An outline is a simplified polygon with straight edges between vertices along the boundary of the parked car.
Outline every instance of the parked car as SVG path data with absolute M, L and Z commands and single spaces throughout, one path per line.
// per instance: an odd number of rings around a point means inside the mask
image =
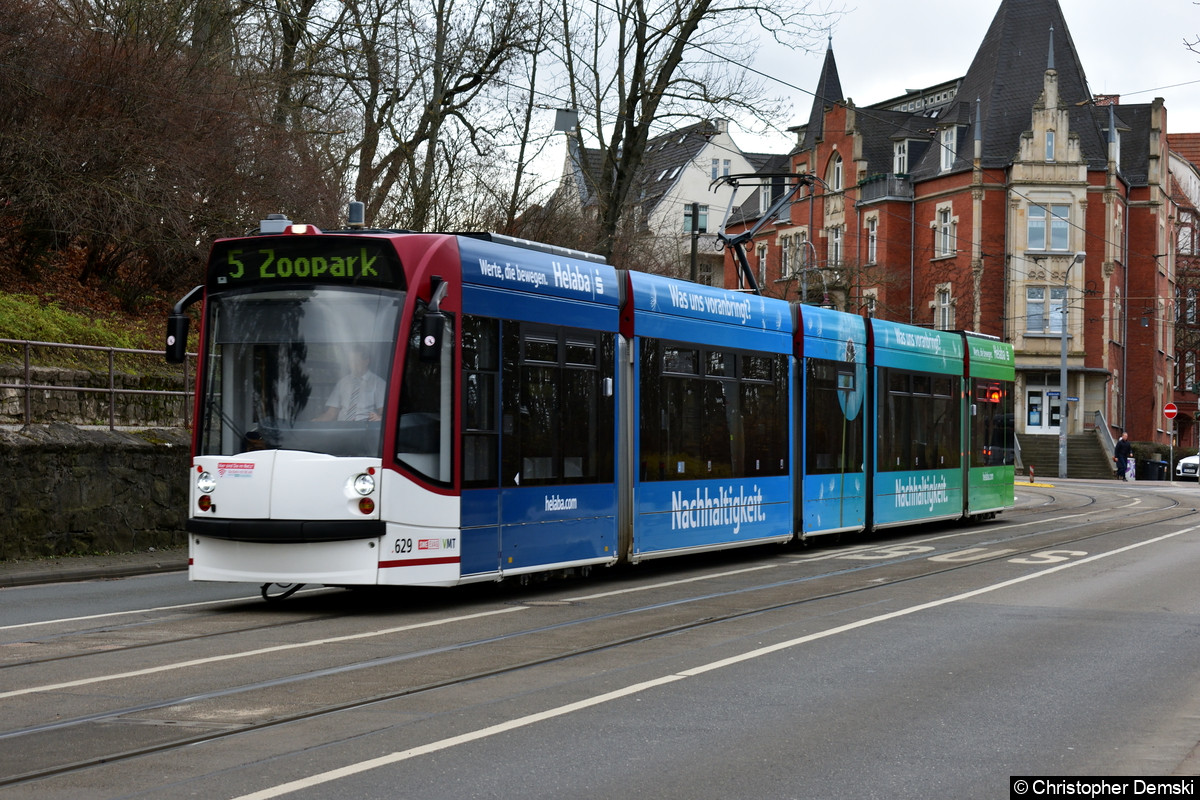
M 1200 475 L 1200 455 L 1192 455 L 1181 458 L 1177 463 L 1176 468 L 1176 479 L 1185 480 L 1197 480 Z

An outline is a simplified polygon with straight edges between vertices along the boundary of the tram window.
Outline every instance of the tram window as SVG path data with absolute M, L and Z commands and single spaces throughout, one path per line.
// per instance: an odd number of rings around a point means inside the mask
M 663 373 L 667 373 L 695 375 L 699 375 L 699 354 L 697 350 L 674 347 L 665 347 L 663 351 L 662 369 Z
M 503 382 L 501 447 L 502 483 L 509 486 L 604 482 L 613 480 L 614 399 L 602 391 L 603 378 L 613 376 L 614 348 L 612 337 L 576 329 L 556 328 L 512 321 L 503 322 Z
M 553 333 L 543 332 L 532 333 L 523 340 L 523 360 L 527 362 L 538 362 L 554 364 L 558 364 L 558 342 Z
M 846 418 L 852 410 L 846 408 L 849 393 L 855 390 L 855 374 L 845 370 L 845 363 L 828 360 L 811 358 L 806 363 L 806 380 L 804 432 L 805 470 L 807 474 L 834 474 L 860 471 L 863 466 L 864 427 L 861 406 L 853 409 L 853 418 Z
M 493 487 L 498 484 L 499 454 L 498 406 L 499 366 L 499 320 L 464 315 L 462 336 L 463 406 L 463 455 L 462 459 L 463 485 L 467 488 Z
M 772 361 L 770 357 L 758 356 L 745 356 L 742 361 L 742 380 L 769 381 L 772 379 Z
M 585 341 L 568 338 L 566 342 L 565 353 L 565 360 L 568 365 L 597 366 L 597 348 L 595 340 Z
M 787 418 L 785 410 L 787 405 L 787 357 L 780 355 L 772 357 L 749 357 L 763 362 L 758 371 L 766 377 L 760 381 L 744 380 L 741 385 L 741 407 L 744 424 L 745 447 L 743 473 L 747 475 L 780 475 L 787 473 Z
M 450 420 L 453 406 L 452 389 L 453 317 L 447 313 L 440 354 L 436 359 L 427 360 L 420 357 L 422 327 L 426 311 L 422 307 L 414 316 L 409 338 L 399 406 L 395 451 L 397 460 L 418 473 L 438 483 L 449 484 L 451 479 L 451 437 Z
M 894 471 L 956 468 L 961 464 L 960 423 L 960 396 L 955 390 L 955 379 L 951 376 L 904 372 L 896 369 L 882 368 L 880 381 L 889 388 L 880 415 L 877 445 L 879 470 Z
M 970 462 L 973 467 L 1013 464 L 1015 455 L 1014 406 L 1011 382 L 975 379 L 973 395 L 976 399 L 975 413 L 971 420 Z
M 714 348 L 689 347 L 643 338 L 640 359 L 640 433 L 639 472 L 642 480 L 655 481 L 779 475 L 787 473 L 787 417 L 786 356 L 761 356 Z M 749 369 L 757 380 L 735 380 L 739 370 L 745 376 L 749 359 L 758 359 Z M 706 369 L 702 377 L 695 369 L 702 363 Z

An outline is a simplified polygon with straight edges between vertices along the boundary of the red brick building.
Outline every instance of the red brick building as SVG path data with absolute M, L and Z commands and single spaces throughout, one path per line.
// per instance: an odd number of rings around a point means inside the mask
M 1002 0 L 966 76 L 861 109 L 843 95 L 832 48 L 828 51 L 808 123 L 796 129 L 797 145 L 787 158 L 790 172 L 817 178 L 746 246 L 749 260 L 764 293 L 941 329 L 968 329 L 1000 337 L 1016 347 L 1018 434 L 1059 434 L 1062 395 L 1069 399 L 1068 432 L 1100 431 L 1102 440 L 1127 429 L 1134 440 L 1167 444 L 1170 425 L 1163 416 L 1164 404 L 1176 399 L 1175 317 L 1179 310 L 1174 273 L 1179 192 L 1172 196 L 1166 110 L 1161 98 L 1147 104 L 1122 104 L 1119 97 L 1092 95 L 1057 0 Z M 757 222 L 782 178 L 772 190 L 758 189 L 728 229 L 732 234 Z M 733 259 L 726 255 L 726 287 L 741 284 Z M 1066 333 L 1066 386 L 1061 385 L 1064 321 Z

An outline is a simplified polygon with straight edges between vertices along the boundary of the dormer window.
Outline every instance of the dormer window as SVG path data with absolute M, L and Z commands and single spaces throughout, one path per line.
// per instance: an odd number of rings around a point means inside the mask
M 957 129 L 953 127 L 949 127 L 942 130 L 940 134 L 940 165 L 941 171 L 947 171 L 953 168 L 954 163 L 956 159 L 957 135 Z
M 908 155 L 907 140 L 902 140 L 894 143 L 894 154 L 893 173 L 899 175 L 903 175 L 908 173 Z

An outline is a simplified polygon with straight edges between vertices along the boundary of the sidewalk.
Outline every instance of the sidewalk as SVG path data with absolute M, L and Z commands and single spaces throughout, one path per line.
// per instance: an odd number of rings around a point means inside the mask
M 0 588 L 62 582 L 125 577 L 162 572 L 182 571 L 187 569 L 188 552 L 186 547 L 137 553 L 113 554 L 87 556 L 71 556 L 25 560 L 0 561 Z

